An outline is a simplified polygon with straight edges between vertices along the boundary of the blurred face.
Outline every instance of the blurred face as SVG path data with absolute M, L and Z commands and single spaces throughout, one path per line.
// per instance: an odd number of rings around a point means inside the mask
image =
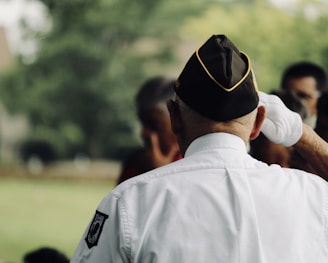
M 317 89 L 316 81 L 314 77 L 303 77 L 299 78 L 295 78 L 291 79 L 287 82 L 288 88 L 297 98 L 299 98 L 304 105 L 307 109 L 311 116 L 312 115 L 316 115 L 317 111 L 316 107 L 318 98 L 319 96 L 319 92 Z
M 150 146 L 151 140 L 150 138 L 151 134 L 157 134 L 159 143 L 161 149 L 164 154 L 167 154 L 173 145 L 177 143 L 176 138 L 172 130 L 171 125 L 169 114 L 159 107 L 153 106 L 143 110 L 139 110 L 138 115 L 140 121 L 142 126 L 141 136 L 143 140 L 146 147 Z

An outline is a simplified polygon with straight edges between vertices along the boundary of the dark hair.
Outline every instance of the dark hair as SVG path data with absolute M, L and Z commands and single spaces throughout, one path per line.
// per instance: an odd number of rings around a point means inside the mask
M 320 66 L 310 62 L 304 61 L 303 62 L 299 62 L 291 65 L 285 70 L 282 77 L 281 84 L 282 89 L 287 90 L 288 88 L 288 80 L 295 78 L 298 78 L 311 76 L 315 78 L 317 83 L 317 90 L 322 91 L 326 90 L 326 73 L 324 69 Z
M 317 104 L 317 108 L 318 112 L 321 112 L 325 114 L 328 114 L 328 91 L 324 92 L 323 92 L 321 96 L 319 98 Z
M 320 137 L 321 137 L 325 140 L 328 141 L 328 92 L 323 92 L 321 96 L 319 98 L 317 104 L 317 121 L 314 129 Z
M 64 254 L 57 250 L 53 248 L 45 247 L 43 247 L 32 251 L 25 254 L 23 258 L 24 263 L 69 263 L 69 260 Z
M 145 82 L 141 87 L 136 97 L 136 104 L 138 108 L 146 108 L 150 106 L 152 106 L 158 103 L 165 102 L 169 99 L 173 97 L 174 93 L 174 80 L 160 76 L 149 79 Z

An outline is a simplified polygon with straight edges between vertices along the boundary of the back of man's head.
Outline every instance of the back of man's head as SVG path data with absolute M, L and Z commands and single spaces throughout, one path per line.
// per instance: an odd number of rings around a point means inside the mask
M 175 80 L 160 76 L 158 76 L 147 80 L 141 87 L 139 91 L 136 96 L 136 105 L 139 110 L 143 109 L 147 109 L 155 105 L 161 104 L 165 106 L 167 100 L 173 98 L 174 92 L 173 85 L 174 87 L 174 81 Z
M 291 65 L 287 68 L 285 70 L 282 76 L 281 83 L 281 88 L 285 90 L 289 90 L 288 81 L 291 79 L 296 79 L 304 77 L 311 77 L 315 78 L 317 85 L 318 92 L 319 91 L 323 91 L 327 89 L 326 84 L 326 73 L 322 67 L 318 65 L 311 62 L 305 61 L 301 61 L 303 62 L 298 62 Z
M 193 54 L 185 66 L 182 72 L 176 81 L 175 88 L 176 93 L 183 102 L 196 112 L 205 117 L 217 122 L 226 122 L 243 116 L 253 111 L 258 105 L 259 100 L 257 87 L 255 77 L 252 71 L 250 59 L 245 53 L 240 52 L 234 44 L 224 35 L 213 35 L 198 49 Z
M 45 247 L 41 247 L 41 248 L 31 251 L 25 254 L 23 258 L 23 262 L 26 263 L 69 263 L 69 259 L 61 252 L 54 248 Z

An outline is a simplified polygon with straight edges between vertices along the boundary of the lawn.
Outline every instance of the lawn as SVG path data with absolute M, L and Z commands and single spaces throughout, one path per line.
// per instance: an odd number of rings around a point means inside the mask
M 113 188 L 113 181 L 109 180 L 96 181 L 72 179 L 42 179 L 22 177 L 0 177 L 0 263 L 21 263 L 24 253 L 42 246 L 49 246 L 54 247 L 62 251 L 69 257 L 71 257 L 89 221 L 92 217 L 95 209 L 101 198 Z

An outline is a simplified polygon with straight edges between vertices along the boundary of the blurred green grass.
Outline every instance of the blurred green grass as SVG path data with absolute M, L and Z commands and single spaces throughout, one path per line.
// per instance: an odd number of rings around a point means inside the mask
M 88 180 L 53 178 L 13 177 L 0 177 L 0 263 L 4 262 L 17 263 L 22 262 L 23 255 L 27 252 L 43 246 L 50 246 L 59 249 L 69 257 L 71 257 L 87 225 L 91 219 L 98 204 L 104 195 L 111 191 L 114 185 L 114 180 Z

